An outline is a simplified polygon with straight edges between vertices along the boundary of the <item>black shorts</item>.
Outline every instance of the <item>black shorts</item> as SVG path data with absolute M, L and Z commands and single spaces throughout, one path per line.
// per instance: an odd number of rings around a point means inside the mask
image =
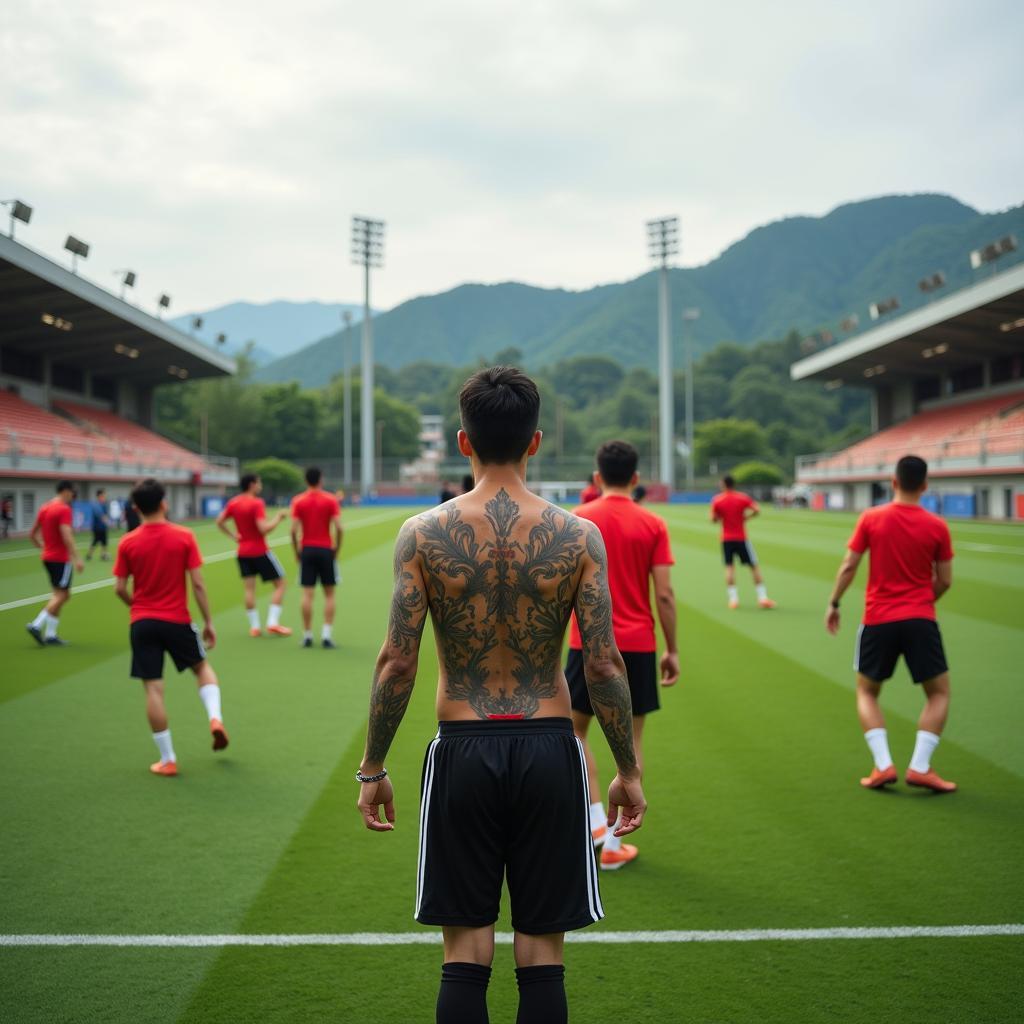
M 422 924 L 485 928 L 498 918 L 502 878 L 507 875 L 513 929 L 528 934 L 556 933 L 584 927 L 603 918 L 590 823 L 587 776 L 582 747 L 574 737 L 570 719 L 549 717 L 509 721 L 460 721 L 440 723 L 438 734 L 427 749 L 423 771 L 415 919 Z
M 625 665 L 631 698 L 633 716 L 641 716 L 659 710 L 660 702 L 656 658 L 656 652 L 631 652 L 621 651 Z M 565 670 L 573 710 L 590 716 L 594 715 L 585 678 L 582 651 L 570 648 Z
M 279 579 L 285 575 L 284 571 L 277 558 L 273 553 L 268 551 L 262 555 L 250 557 L 238 556 L 238 563 L 241 577 L 246 578 L 259 575 L 263 582 L 267 582 Z
M 753 547 L 747 539 L 738 541 L 722 541 L 724 563 L 731 566 L 737 556 L 743 565 L 757 566 L 757 559 Z
M 300 560 L 301 574 L 300 581 L 302 587 L 314 587 L 318 582 L 327 587 L 336 586 L 338 572 L 333 549 L 321 547 L 305 547 L 301 549 Z
M 196 665 L 206 659 L 206 653 L 198 628 L 192 623 L 182 624 L 156 619 L 142 619 L 130 624 L 130 638 L 132 654 L 131 677 L 148 680 L 162 678 L 164 654 L 169 654 L 179 672 Z
M 892 676 L 899 657 L 903 655 L 914 683 L 920 683 L 940 675 L 948 670 L 940 630 L 935 620 L 917 618 L 874 625 L 862 625 L 858 632 L 855 650 L 854 670 L 876 682 L 883 682 Z
M 66 562 L 46 561 L 42 563 L 49 577 L 52 589 L 70 589 L 73 576 L 73 570 L 71 561 Z
M 92 529 L 93 538 L 92 545 L 96 545 L 107 546 L 108 542 L 108 531 L 105 525 L 96 526 L 94 525 Z

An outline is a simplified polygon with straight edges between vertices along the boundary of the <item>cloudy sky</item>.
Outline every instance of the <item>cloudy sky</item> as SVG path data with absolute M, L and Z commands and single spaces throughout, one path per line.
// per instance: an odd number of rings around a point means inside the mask
M 890 0 L 697 3 L 690 0 L 439 0 L 357 4 L 335 0 L 143 0 L 6 0 L 0 43 L 0 199 L 16 195 L 36 206 L 35 219 L 19 237 L 55 257 L 68 230 L 93 244 L 87 275 L 113 287 L 116 267 L 137 269 L 141 305 L 168 290 L 178 313 L 240 299 L 358 300 L 362 281 L 349 260 L 350 216 L 357 212 L 387 220 L 387 266 L 375 278 L 374 304 L 382 307 L 469 281 L 517 280 L 572 289 L 632 277 L 646 269 L 643 221 L 669 213 L 682 217 L 683 265 L 704 263 L 756 225 L 797 213 L 822 214 L 843 201 L 888 193 L 940 190 L 988 212 L 1024 202 L 1024 73 L 1020 56 L 1024 8 L 1017 0 Z

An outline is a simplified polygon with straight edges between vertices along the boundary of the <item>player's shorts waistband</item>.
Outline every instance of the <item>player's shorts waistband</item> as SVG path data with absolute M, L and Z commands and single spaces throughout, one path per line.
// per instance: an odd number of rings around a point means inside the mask
M 439 737 L 450 738 L 472 736 L 494 736 L 558 734 L 573 735 L 572 720 L 565 717 L 539 717 L 527 719 L 500 719 L 443 721 L 439 722 Z

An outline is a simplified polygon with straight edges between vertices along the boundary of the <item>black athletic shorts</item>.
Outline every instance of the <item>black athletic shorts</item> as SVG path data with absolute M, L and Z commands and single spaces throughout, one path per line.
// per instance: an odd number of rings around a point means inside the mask
M 70 589 L 73 576 L 73 567 L 70 561 L 66 562 L 46 561 L 43 564 L 48 575 L 52 588 L 57 589 Z
M 267 552 L 261 555 L 252 557 L 238 556 L 238 563 L 241 577 L 246 578 L 259 575 L 263 582 L 267 582 L 279 579 L 285 575 L 284 571 L 275 555 L 271 552 Z
M 587 926 L 603 918 L 590 823 L 587 777 L 582 747 L 573 735 L 570 719 L 550 717 L 518 720 L 442 722 L 426 753 L 423 771 L 415 919 L 422 924 L 485 928 L 497 920 L 503 877 L 507 876 L 513 929 L 528 934 L 556 933 Z
M 198 628 L 192 623 L 182 624 L 156 619 L 142 619 L 130 624 L 130 638 L 132 654 L 131 677 L 143 679 L 159 679 L 163 677 L 163 664 L 165 651 L 172 659 L 176 668 L 180 672 L 205 660 L 206 654 Z
M 622 652 L 631 696 L 632 712 L 634 716 L 641 716 L 659 710 L 660 704 L 656 652 Z M 585 678 L 582 651 L 570 648 L 565 670 L 573 710 L 591 716 L 595 715 Z
M 743 565 L 757 566 L 756 554 L 748 539 L 738 541 L 722 541 L 724 563 L 731 566 L 737 556 Z
M 106 525 L 94 525 L 92 529 L 93 538 L 91 544 L 96 545 L 107 546 L 108 542 L 108 531 Z
M 914 683 L 920 683 L 940 675 L 948 670 L 940 630 L 935 620 L 915 618 L 874 625 L 862 625 L 858 632 L 855 650 L 854 670 L 876 682 L 883 682 L 892 676 L 899 657 L 903 655 Z
M 304 547 L 301 551 L 300 559 L 301 575 L 301 587 L 314 587 L 318 582 L 325 586 L 336 587 L 338 570 L 333 549 L 321 547 Z

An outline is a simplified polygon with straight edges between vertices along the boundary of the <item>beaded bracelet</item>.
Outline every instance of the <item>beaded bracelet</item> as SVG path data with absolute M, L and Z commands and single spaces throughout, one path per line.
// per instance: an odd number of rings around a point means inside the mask
M 388 773 L 386 768 L 381 770 L 381 772 L 371 776 L 364 776 L 360 770 L 356 770 L 355 779 L 361 783 L 374 783 L 382 780 L 387 777 Z

